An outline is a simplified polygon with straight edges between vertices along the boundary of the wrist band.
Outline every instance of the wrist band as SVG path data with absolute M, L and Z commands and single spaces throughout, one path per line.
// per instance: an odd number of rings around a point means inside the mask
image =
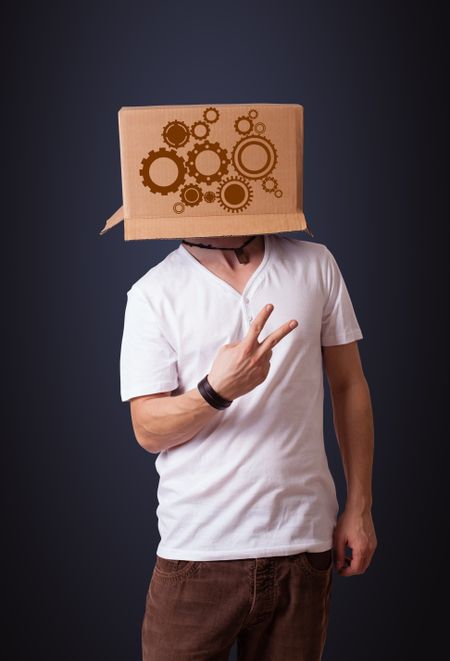
M 206 375 L 197 385 L 198 390 L 203 397 L 210 405 L 219 410 L 227 408 L 231 404 L 233 400 L 229 400 L 224 398 L 217 393 L 213 388 L 209 382 Z

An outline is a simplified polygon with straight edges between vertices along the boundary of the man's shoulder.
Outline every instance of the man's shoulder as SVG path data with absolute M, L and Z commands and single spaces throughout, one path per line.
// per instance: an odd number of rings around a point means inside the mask
M 282 235 L 275 235 L 278 245 L 286 252 L 292 254 L 294 258 L 300 255 L 305 259 L 310 259 L 314 261 L 322 261 L 327 259 L 329 254 L 329 249 L 325 244 L 313 241 Z
M 145 296 L 150 296 L 155 297 L 160 293 L 166 295 L 166 288 L 168 283 L 171 284 L 171 289 L 175 291 L 176 287 L 173 287 L 175 277 L 179 275 L 176 260 L 175 251 L 172 251 L 158 263 L 150 268 L 131 285 L 130 290 L 138 291 Z

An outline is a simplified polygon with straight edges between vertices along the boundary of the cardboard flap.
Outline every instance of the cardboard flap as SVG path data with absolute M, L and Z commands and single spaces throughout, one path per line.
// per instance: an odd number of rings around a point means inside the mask
M 105 225 L 99 234 L 102 235 L 114 226 L 120 222 L 124 219 L 124 209 L 122 205 L 106 222 Z

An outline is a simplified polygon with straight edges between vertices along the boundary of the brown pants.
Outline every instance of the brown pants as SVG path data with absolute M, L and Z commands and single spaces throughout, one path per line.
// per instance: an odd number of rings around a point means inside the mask
M 312 553 L 306 552 L 291 555 L 247 559 L 204 561 L 170 560 L 157 556 L 147 595 L 145 612 L 142 624 L 142 661 L 226 661 L 231 648 L 236 640 L 239 661 L 319 661 L 322 655 L 327 632 L 333 570 L 333 553 L 330 549 L 323 552 Z

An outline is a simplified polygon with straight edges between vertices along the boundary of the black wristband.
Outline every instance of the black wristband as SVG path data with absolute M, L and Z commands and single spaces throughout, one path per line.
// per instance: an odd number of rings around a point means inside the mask
M 212 387 L 207 378 L 207 374 L 197 385 L 199 392 L 210 405 L 219 410 L 227 408 L 231 404 L 233 400 L 229 400 L 224 398 L 217 393 Z

